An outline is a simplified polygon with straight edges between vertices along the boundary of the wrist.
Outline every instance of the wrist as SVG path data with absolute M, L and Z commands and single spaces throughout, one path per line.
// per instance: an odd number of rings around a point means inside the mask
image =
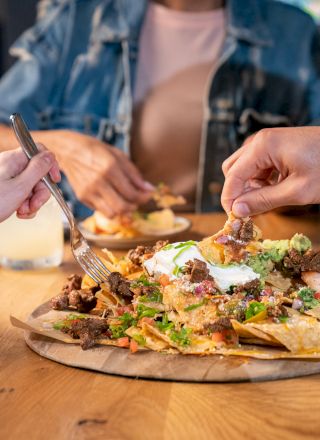
M 61 169 L 64 170 L 66 164 L 70 159 L 70 158 L 74 157 L 75 151 L 74 145 L 77 143 L 76 139 L 79 134 L 70 130 L 50 130 L 46 131 L 36 131 L 32 133 L 34 138 L 36 142 L 40 142 L 48 149 L 54 153 Z

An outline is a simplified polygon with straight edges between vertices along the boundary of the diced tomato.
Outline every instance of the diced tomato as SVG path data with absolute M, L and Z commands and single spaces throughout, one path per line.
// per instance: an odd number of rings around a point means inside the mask
M 212 333 L 211 337 L 213 341 L 217 343 L 222 342 L 224 341 L 224 337 L 222 333 L 223 332 L 216 332 Z
M 213 332 L 211 336 L 213 341 L 217 343 L 225 342 L 228 345 L 234 345 L 238 343 L 238 337 L 234 330 L 232 329 L 225 329 L 220 332 Z
M 169 284 L 170 284 L 169 276 L 165 274 L 162 274 L 159 278 L 159 283 L 164 287 L 168 285 Z
M 133 308 L 130 304 L 129 306 L 119 306 L 116 310 L 116 312 L 115 310 L 117 316 L 121 316 L 125 313 L 128 312 L 128 313 L 132 312 Z
M 318 300 L 320 300 L 320 292 L 316 292 L 314 295 L 314 298 Z
M 129 338 L 127 337 L 121 337 L 123 338 L 119 338 L 117 342 L 119 347 L 127 347 L 125 348 L 129 347 L 130 343 L 129 342 Z
M 133 354 L 134 353 L 138 351 L 138 344 L 135 340 L 131 339 L 130 344 L 130 350 Z
M 154 320 L 152 318 L 148 317 L 143 317 L 139 322 L 139 323 L 143 324 L 141 323 L 145 323 L 151 325 L 155 324 L 154 323 Z
M 222 333 L 224 338 L 224 342 L 228 345 L 234 345 L 238 344 L 239 340 L 239 338 L 235 331 L 232 329 L 226 329 L 222 331 Z
M 265 292 L 265 294 L 269 296 L 272 295 L 273 292 L 271 287 L 265 287 L 263 291 Z

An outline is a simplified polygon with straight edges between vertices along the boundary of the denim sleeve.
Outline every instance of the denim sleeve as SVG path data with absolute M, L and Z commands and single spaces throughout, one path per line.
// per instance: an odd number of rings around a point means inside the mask
M 33 27 L 22 34 L 9 51 L 19 59 L 0 80 L 0 123 L 8 124 L 10 114 L 17 112 L 22 114 L 30 129 L 39 129 L 41 111 L 49 107 L 59 75 L 59 69 L 62 61 L 63 49 L 65 41 L 65 29 L 69 29 L 66 22 L 69 18 L 69 11 L 72 0 L 62 0 L 55 2 L 55 6 L 47 9 L 46 13 L 41 16 Z

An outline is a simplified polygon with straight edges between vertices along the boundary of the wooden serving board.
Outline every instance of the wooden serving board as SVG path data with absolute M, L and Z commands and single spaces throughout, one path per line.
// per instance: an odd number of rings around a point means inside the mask
M 274 360 L 263 360 L 233 356 L 225 357 L 220 355 L 200 356 L 172 354 L 163 354 L 150 351 L 142 351 L 132 355 L 128 349 L 109 346 L 98 346 L 86 351 L 82 350 L 78 344 L 68 344 L 27 331 L 25 335 L 26 344 L 35 352 L 44 357 L 68 366 L 92 370 L 104 373 L 131 377 L 164 380 L 204 382 L 232 382 L 251 381 L 274 380 L 315 374 L 320 372 L 320 360 L 292 360 L 288 359 Z M 34 319 L 48 312 L 50 308 L 49 301 L 35 309 L 29 319 Z

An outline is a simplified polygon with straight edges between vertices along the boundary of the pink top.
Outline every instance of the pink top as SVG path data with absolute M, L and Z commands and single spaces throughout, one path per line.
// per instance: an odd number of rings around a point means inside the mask
M 162 181 L 170 185 L 174 192 L 184 195 L 188 201 L 187 210 L 192 210 L 194 206 L 204 105 L 205 90 L 210 72 L 214 70 L 224 38 L 226 21 L 223 9 L 197 13 L 174 11 L 150 1 L 141 33 L 134 101 L 132 140 L 132 157 L 145 179 L 155 184 Z
M 225 35 L 225 16 L 224 9 L 220 9 L 203 12 L 183 12 L 170 9 L 151 1 L 147 11 L 140 38 L 140 49 L 134 98 L 135 102 L 141 101 L 149 90 L 172 77 L 177 73 L 189 67 L 209 62 L 213 64 L 217 58 Z

